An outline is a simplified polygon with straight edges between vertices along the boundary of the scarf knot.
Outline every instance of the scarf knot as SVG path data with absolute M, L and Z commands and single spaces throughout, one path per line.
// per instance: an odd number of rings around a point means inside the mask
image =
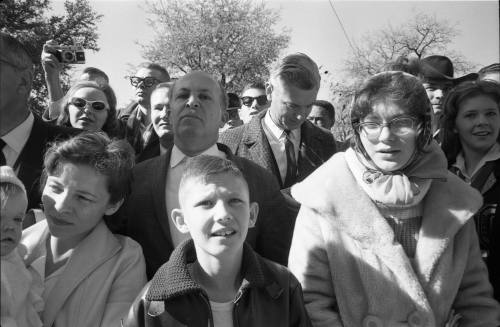
M 433 179 L 446 179 L 447 173 L 447 162 L 443 152 L 435 142 L 432 142 L 420 155 L 416 156 L 412 162 L 402 170 L 387 172 L 377 169 L 360 154 L 356 152 L 351 148 L 346 151 L 345 156 L 348 165 L 359 184 L 374 202 L 390 206 L 403 206 L 414 205 L 421 201 L 427 192 Z

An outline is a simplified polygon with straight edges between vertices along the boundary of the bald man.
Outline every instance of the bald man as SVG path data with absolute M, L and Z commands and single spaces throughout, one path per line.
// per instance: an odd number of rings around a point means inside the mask
M 260 209 L 256 226 L 249 231 L 246 241 L 262 256 L 282 264 L 286 264 L 296 213 L 286 202 L 277 183 L 269 172 L 248 160 L 234 156 L 227 147 L 217 142 L 219 128 L 224 125 L 224 112 L 227 106 L 227 100 L 224 89 L 211 75 L 196 70 L 174 82 L 169 95 L 170 121 L 174 136 L 174 144 L 160 156 L 138 164 L 134 169 L 134 181 L 131 194 L 116 217 L 109 221 L 114 230 L 130 236 L 142 245 L 147 265 L 147 273 L 149 280 L 161 265 L 167 261 L 174 248 L 189 236 L 179 232 L 174 225 L 170 215 L 173 209 L 179 208 L 178 189 L 186 158 L 201 155 L 211 155 L 229 159 L 235 163 L 244 175 L 249 185 L 251 201 L 258 202 Z

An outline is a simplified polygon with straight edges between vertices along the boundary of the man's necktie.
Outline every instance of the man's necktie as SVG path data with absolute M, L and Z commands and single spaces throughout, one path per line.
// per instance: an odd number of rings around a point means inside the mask
M 6 144 L 4 140 L 2 139 L 0 139 L 0 166 L 2 166 L 6 165 L 6 158 L 3 152 L 3 149 Z
M 287 167 L 285 180 L 284 184 L 284 188 L 287 188 L 295 184 L 297 171 L 297 164 L 295 156 L 294 146 L 290 138 L 290 131 L 285 131 L 286 135 L 285 146 L 285 150 L 287 162 Z

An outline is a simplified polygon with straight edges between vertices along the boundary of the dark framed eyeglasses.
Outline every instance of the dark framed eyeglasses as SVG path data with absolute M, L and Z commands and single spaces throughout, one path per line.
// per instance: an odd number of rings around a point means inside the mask
M 102 101 L 92 101 L 86 100 L 82 98 L 76 97 L 75 97 L 71 99 L 70 103 L 75 106 L 81 109 L 83 109 L 89 104 L 92 109 L 96 111 L 101 111 L 107 109 L 107 105 Z
M 245 96 L 241 97 L 242 104 L 249 107 L 250 106 L 253 104 L 254 100 L 256 100 L 258 105 L 262 106 L 267 104 L 268 100 L 266 95 L 262 95 L 257 97 Z
M 159 80 L 153 77 L 147 77 L 143 78 L 135 76 L 130 76 L 128 77 L 132 86 L 136 87 L 142 82 L 145 87 L 150 87 L 159 82 Z
M 392 134 L 399 136 L 403 136 L 415 131 L 418 124 L 417 119 L 410 117 L 397 117 L 386 123 L 368 122 L 363 122 L 359 123 L 358 128 L 358 133 L 364 133 L 369 139 L 373 140 L 378 138 L 384 126 L 388 127 Z

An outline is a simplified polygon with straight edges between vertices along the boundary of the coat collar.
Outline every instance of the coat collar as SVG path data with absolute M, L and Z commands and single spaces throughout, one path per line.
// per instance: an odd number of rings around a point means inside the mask
M 189 293 L 202 292 L 203 290 L 191 277 L 188 270 L 188 264 L 196 261 L 196 254 L 193 240 L 189 239 L 180 244 L 173 252 L 168 262 L 158 269 L 152 280 L 148 291 L 145 298 L 150 301 L 167 301 L 177 297 L 185 295 Z M 243 258 L 242 262 L 243 282 L 240 290 L 244 288 L 265 288 L 270 295 L 275 299 L 283 291 L 277 283 L 271 273 L 267 271 L 261 260 L 248 244 L 244 243 Z
M 102 220 L 92 231 L 75 249 L 58 281 L 47 298 L 43 315 L 44 326 L 52 326 L 59 312 L 68 298 L 81 282 L 100 266 L 116 254 L 121 248 L 120 243 L 108 229 Z M 32 262 L 42 251 L 46 241 L 50 236 L 46 220 L 43 220 L 24 231 L 22 242 L 28 249 L 25 259 L 26 263 Z
M 337 153 L 302 182 L 292 187 L 292 195 L 302 204 L 313 209 L 323 215 L 335 220 L 339 229 L 347 233 L 360 242 L 368 247 L 376 245 L 381 246 L 392 243 L 393 235 L 385 236 L 388 232 L 392 230 L 368 196 L 357 184 L 345 161 L 344 153 Z M 432 237 L 447 238 L 453 237 L 460 227 L 464 225 L 480 207 L 482 202 L 480 194 L 468 186 L 452 174 L 448 173 L 447 182 L 434 181 L 428 193 L 424 199 L 424 208 L 422 228 L 426 236 L 432 230 Z
M 421 304 L 422 310 L 430 310 L 424 291 L 432 277 L 433 270 L 442 254 L 461 227 L 467 222 L 480 207 L 482 203 L 480 194 L 451 173 L 448 174 L 447 181 L 433 181 L 423 203 L 424 207 L 422 222 L 413 267 L 401 246 L 394 239 L 393 230 L 379 212 L 377 208 L 367 195 L 360 187 L 355 180 L 345 161 L 344 153 L 337 153 L 302 182 L 292 188 L 292 196 L 302 204 L 325 218 L 332 228 L 348 235 L 357 241 L 366 250 L 375 252 L 378 257 L 405 283 L 405 289 L 409 289 L 409 295 Z

